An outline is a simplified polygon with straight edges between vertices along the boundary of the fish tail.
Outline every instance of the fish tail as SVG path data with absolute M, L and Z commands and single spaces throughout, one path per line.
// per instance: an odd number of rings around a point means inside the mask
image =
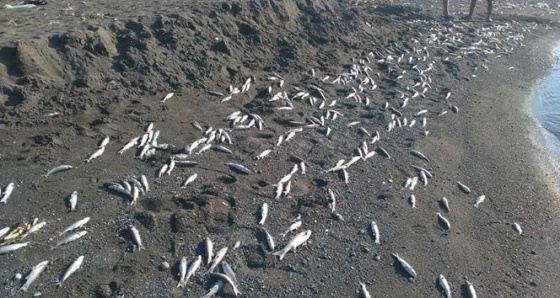
M 283 249 L 279 251 L 272 254 L 279 257 L 279 260 L 282 260 L 286 254 L 287 252 L 287 250 Z

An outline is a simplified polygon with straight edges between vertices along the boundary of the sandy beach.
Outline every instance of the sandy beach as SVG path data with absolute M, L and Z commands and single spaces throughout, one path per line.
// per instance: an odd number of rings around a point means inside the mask
M 191 264 L 199 254 L 206 261 L 205 238 L 213 240 L 214 252 L 228 246 L 225 259 L 235 272 L 242 297 L 362 297 L 360 282 L 364 282 L 373 297 L 442 297 L 437 277 L 444 274 L 454 297 L 469 297 L 467 281 L 471 282 L 479 297 L 555 297 L 560 289 L 560 261 L 556 258 L 560 241 L 559 196 L 555 170 L 545 153 L 532 142 L 539 129 L 530 112 L 531 93 L 552 66 L 551 48 L 560 40 L 560 8 L 556 2 L 514 2 L 496 4 L 493 24 L 483 23 L 484 2 L 479 3 L 473 22 L 439 20 L 439 2 L 417 1 L 386 6 L 352 2 L 291 0 L 252 2 L 136 2 L 127 7 L 111 1 L 64 3 L 14 10 L 0 9 L 0 45 L 0 188 L 4 194 L 9 182 L 15 186 L 6 204 L 0 204 L 0 229 L 36 219 L 47 222 L 42 229 L 15 243 L 30 241 L 27 247 L 0 256 L 0 297 L 30 297 L 38 293 L 46 297 L 203 297 L 216 283 L 205 262 L 184 288 L 178 288 L 181 257 Z M 158 144 L 171 144 L 141 161 L 137 146 L 119 155 L 118 150 L 135 137 L 142 138 L 150 122 L 159 133 Z M 109 190 L 108 186 L 145 175 L 151 190 L 139 194 L 137 205 L 130 205 L 131 197 Z M 82 230 L 88 233 L 76 241 L 50 249 L 63 239 L 58 233 L 83 217 L 92 217 Z M 296 234 L 311 229 L 310 240 L 280 261 L 274 254 Z M 197 140 L 226 132 L 233 142 L 205 140 L 186 158 L 197 165 L 184 166 L 180 154 Z M 25 293 L 18 291 L 33 267 L 46 259 L 51 262 Z M 66 269 L 81 254 L 85 263 L 58 288 L 55 283 Z M 275 199 L 278 182 L 292 171 L 289 192 Z M 341 159 L 346 163 L 359 154 L 375 152 L 342 169 L 329 172 Z M 105 136 L 111 137 L 102 155 L 85 164 Z M 136 251 L 130 225 L 139 230 L 145 250 Z M 398 254 L 416 270 L 414 279 L 392 254 Z M 65 163 L 74 169 L 44 177 L 48 170 Z M 66 199 L 75 190 L 78 194 L 77 209 L 71 212 Z M 172 162 L 178 161 L 170 175 L 158 177 L 161 167 Z M 279 236 L 299 218 L 302 227 L 284 237 Z M 466 3 L 451 3 L 455 17 L 466 11 Z M 251 170 L 248 176 L 230 168 L 229 163 L 241 164 Z M 379 227 L 381 242 L 376 244 L 370 226 L 373 220 Z M 265 225 L 259 225 L 263 202 L 270 207 Z M 216 297 L 234 297 L 233 287 L 225 286 Z M 265 228 L 274 238 L 277 247 L 271 251 L 266 242 Z M 413 164 L 434 175 L 425 183 Z M 451 230 L 444 229 L 435 213 L 440 213 L 451 223 Z M 246 119 L 226 122 L 225 118 L 238 110 Z M 418 177 L 417 187 L 403 187 L 406 179 Z M 229 93 L 229 86 L 241 89 L 251 81 L 249 91 Z M 468 195 L 458 187 L 457 180 L 472 189 Z M 441 197 L 448 198 L 449 211 L 442 207 Z M 255 157 L 269 148 L 272 153 L 261 159 Z M 196 173 L 197 177 L 184 188 L 180 186 Z M 473 206 L 482 194 L 487 198 L 477 207 Z M 521 234 L 512 227 L 515 222 L 523 229 Z M 329 189 L 337 199 L 334 209 Z M 262 130 L 257 129 L 260 116 L 264 124 Z M 419 150 L 427 159 L 410 153 Z M 172 91 L 175 96 L 161 102 Z

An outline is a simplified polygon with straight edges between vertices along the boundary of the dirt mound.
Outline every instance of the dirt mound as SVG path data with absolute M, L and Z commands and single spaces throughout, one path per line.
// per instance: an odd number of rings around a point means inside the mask
M 344 45 L 350 52 L 357 42 L 366 42 L 382 49 L 400 33 L 388 26 L 387 17 L 379 17 L 369 21 L 375 29 L 369 35 L 358 29 L 365 25 L 362 16 L 368 13 L 367 9 L 350 8 L 337 1 L 274 1 L 256 1 L 237 3 L 213 3 L 184 10 L 180 14 L 140 17 L 135 20 L 115 21 L 104 27 L 91 26 L 86 30 L 78 30 L 38 40 L 19 41 L 13 45 L 0 48 L 0 77 L 4 78 L 0 86 L 4 100 L 0 116 L 5 123 L 12 124 L 16 122 L 30 124 L 45 120 L 45 113 L 58 113 L 65 115 L 111 110 L 112 105 L 145 97 L 159 96 L 167 92 L 186 93 L 192 88 L 223 91 L 228 85 L 242 82 L 257 71 L 302 72 L 314 67 L 327 71 L 342 63 L 334 46 Z

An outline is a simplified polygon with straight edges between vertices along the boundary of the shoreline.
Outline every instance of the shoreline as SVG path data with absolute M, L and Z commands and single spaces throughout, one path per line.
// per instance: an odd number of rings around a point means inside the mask
M 457 142 L 462 150 L 461 156 L 454 156 L 460 159 L 462 165 L 456 164 L 456 173 L 475 173 L 469 178 L 471 185 L 477 185 L 488 198 L 493 206 L 484 216 L 475 216 L 466 219 L 464 224 L 479 232 L 485 232 L 486 237 L 495 237 L 496 242 L 507 246 L 492 249 L 492 245 L 486 246 L 479 260 L 473 260 L 481 272 L 500 265 L 498 261 L 510 260 L 516 263 L 518 274 L 501 276 L 510 283 L 510 289 L 504 288 L 504 292 L 486 293 L 482 296 L 497 297 L 509 297 L 532 294 L 541 297 L 552 297 L 560 286 L 557 277 L 560 264 L 555 257 L 556 246 L 560 239 L 557 231 L 560 226 L 556 213 L 560 208 L 558 186 L 549 176 L 539 160 L 548 154 L 537 148 L 531 135 L 538 132 L 538 120 L 534 117 L 530 108 L 532 103 L 534 90 L 550 70 L 551 47 L 560 40 L 560 34 L 551 33 L 526 41 L 539 46 L 522 48 L 508 59 L 494 62 L 490 72 L 479 76 L 463 95 L 471 100 L 461 109 L 475 117 L 460 123 L 451 123 L 444 128 L 454 127 L 460 134 L 449 142 Z M 512 222 L 520 222 L 525 234 L 517 240 L 511 227 Z M 481 230 L 481 226 L 498 224 L 501 233 Z M 496 283 L 504 282 L 499 277 L 494 276 Z M 516 67 L 516 73 L 509 70 L 510 65 Z M 481 245 L 488 240 L 480 238 Z M 525 269 L 533 267 L 539 270 Z

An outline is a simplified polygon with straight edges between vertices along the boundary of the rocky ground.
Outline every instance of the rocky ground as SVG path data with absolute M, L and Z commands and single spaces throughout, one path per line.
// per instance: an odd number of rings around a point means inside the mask
M 239 291 L 246 297 L 359 297 L 359 281 L 364 282 L 374 297 L 439 297 L 437 278 L 442 273 L 449 282 L 453 296 L 468 297 L 465 281 L 471 281 L 480 297 L 553 297 L 560 287 L 556 257 L 558 239 L 556 188 L 539 162 L 544 155 L 529 141 L 536 128 L 527 108 L 531 90 L 551 65 L 549 48 L 558 38 L 558 3 L 496 3 L 495 23 L 485 24 L 480 14 L 471 22 L 439 20 L 439 3 L 420 1 L 382 5 L 369 2 L 289 1 L 133 3 L 125 8 L 113 1 L 42 6 L 17 10 L 0 9 L 1 36 L 0 61 L 0 188 L 16 184 L 7 204 L 0 206 L 0 227 L 38 218 L 46 227 L 26 238 L 30 246 L 0 257 L 1 297 L 41 294 L 48 297 L 201 297 L 216 283 L 204 265 L 184 289 L 177 287 L 180 258 L 185 257 L 190 264 L 199 254 L 205 258 L 204 239 L 211 238 L 216 250 L 229 247 L 225 258 L 237 274 Z M 199 164 L 191 167 L 177 165 L 170 175 L 157 178 L 158 171 L 188 145 L 205 136 L 192 123 L 228 132 L 233 142 L 219 144 L 232 150 L 231 155 L 212 148 L 199 154 L 202 144 L 187 158 Z M 263 226 L 258 225 L 262 203 L 270 205 L 265 227 L 281 248 L 299 231 L 312 230 L 308 244 L 280 260 L 267 248 Z M 158 143 L 174 145 L 140 161 L 136 148 L 119 155 L 117 151 L 131 139 L 142 135 L 150 122 L 160 132 Z M 151 190 L 139 196 L 137 206 L 130 206 L 130 197 L 109 191 L 108 185 L 144 175 L 148 178 Z M 63 229 L 83 217 L 91 217 L 85 237 L 51 250 Z M 238 131 L 225 117 L 236 111 L 261 116 L 265 125 Z M 17 291 L 24 281 L 15 279 L 16 274 L 27 275 L 33 266 L 47 259 L 51 262 L 25 295 Z M 342 171 L 326 172 L 341 160 L 350 161 L 364 141 L 374 155 L 348 166 L 348 184 Z M 303 161 L 306 165 L 305 175 L 299 169 L 291 179 L 291 193 L 275 199 L 277 182 Z M 414 190 L 402 187 L 406 179 L 419 174 L 411 165 L 422 166 L 433 174 L 426 186 L 420 181 Z M 58 289 L 54 284 L 65 268 L 81 254 L 85 264 Z M 104 153 L 89 163 L 83 163 L 105 136 L 111 137 Z M 412 279 L 390 254 L 397 253 L 414 267 L 418 275 Z M 136 253 L 129 225 L 137 227 L 146 249 Z M 303 227 L 283 239 L 279 235 L 299 216 Z M 251 78 L 251 88 L 226 100 L 229 85 L 240 89 Z M 78 192 L 77 210 L 70 212 L 65 200 L 74 191 Z M 225 163 L 243 164 L 253 172 L 247 176 L 232 170 Z M 375 245 L 370 228 L 371 220 L 378 224 L 382 242 Z M 74 169 L 44 177 L 48 170 L 65 163 Z M 435 214 L 440 211 L 451 223 L 451 230 L 444 231 Z M 300 128 L 291 140 L 277 146 L 278 138 Z M 460 180 L 472 189 L 471 194 L 462 193 L 455 182 Z M 199 177 L 184 189 L 179 186 L 195 172 Z M 444 196 L 451 202 L 447 213 L 438 201 Z M 413 149 L 425 153 L 429 161 L 410 154 Z M 465 4 L 452 3 L 453 11 L 466 11 Z M 477 209 L 472 205 L 481 194 L 487 197 Z M 329 190 L 336 196 L 336 210 L 332 212 Z M 274 151 L 258 161 L 255 157 L 269 148 Z M 524 229 L 520 236 L 511 226 L 515 221 Z M 229 285 L 218 296 L 234 296 Z M 279 91 L 289 98 L 270 101 Z M 162 98 L 172 91 L 175 97 L 161 103 Z M 408 200 L 415 194 L 416 209 Z M 372 143 L 377 130 L 381 138 Z

